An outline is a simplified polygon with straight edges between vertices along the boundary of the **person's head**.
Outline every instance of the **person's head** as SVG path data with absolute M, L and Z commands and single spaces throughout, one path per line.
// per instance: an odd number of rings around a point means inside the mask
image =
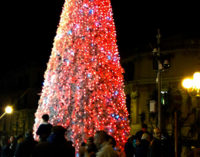
M 43 114 L 42 117 L 43 121 L 48 122 L 49 118 L 49 115 L 47 114 Z
M 33 139 L 33 136 L 32 129 L 28 130 L 25 134 L 25 138 L 28 139 Z
M 131 135 L 128 139 L 127 142 L 132 143 L 135 138 L 135 135 Z
M 98 131 L 97 130 L 94 136 L 94 142 L 98 150 L 101 146 L 101 144 L 107 141 L 108 141 L 108 136 L 106 132 L 102 130 Z
M 153 136 L 158 139 L 162 138 L 161 137 L 161 132 L 159 128 L 154 128 L 153 132 Z
M 88 138 L 87 141 L 87 145 L 93 144 L 94 142 L 94 138 L 92 136 Z
M 94 142 L 94 137 L 92 136 L 88 138 L 87 141 L 86 148 L 88 152 L 89 153 L 96 152 L 96 146 Z
M 82 142 L 80 147 L 79 150 L 79 157 L 84 157 L 84 156 L 86 149 L 86 143 L 84 142 Z
M 82 141 L 81 146 L 86 146 L 86 144 L 87 143 L 83 142 Z
M 64 137 L 65 135 L 66 129 L 63 127 L 59 125 L 55 126 L 53 126 L 52 131 L 53 133 L 57 135 L 62 136 Z
M 16 137 L 17 143 L 21 143 L 24 139 L 24 136 L 21 134 Z
M 146 124 L 142 124 L 142 131 L 145 132 L 147 131 L 147 125 Z
M 15 141 L 15 137 L 14 136 L 10 136 L 9 140 L 11 144 L 12 143 Z
M 141 139 L 142 140 L 146 140 L 150 142 L 151 138 L 150 140 L 150 135 L 147 133 L 143 133 Z

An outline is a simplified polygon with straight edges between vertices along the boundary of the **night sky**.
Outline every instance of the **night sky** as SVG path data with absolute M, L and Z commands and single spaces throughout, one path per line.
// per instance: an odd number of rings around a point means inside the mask
M 64 0 L 32 0 L 34 1 L 24 0 L 17 1 L 15 0 L 9 0 L 11 1 L 1 2 L 1 54 L 0 67 L 2 72 L 5 72 L 16 67 L 25 66 L 31 62 L 37 62 L 45 66 L 49 58 L 53 44 L 53 40 L 57 29 Z M 184 3 L 182 2 L 178 4 L 168 2 L 166 3 L 147 2 L 143 1 L 137 2 L 133 0 L 111 0 L 117 33 L 117 37 L 120 55 L 122 59 L 134 53 L 134 50 L 145 45 L 153 45 L 156 43 L 156 39 L 157 29 L 160 28 L 163 39 L 173 35 L 178 34 L 190 33 L 195 34 L 200 34 L 199 19 L 200 12 L 197 4 L 190 2 Z M 149 46 L 149 50 L 153 47 Z

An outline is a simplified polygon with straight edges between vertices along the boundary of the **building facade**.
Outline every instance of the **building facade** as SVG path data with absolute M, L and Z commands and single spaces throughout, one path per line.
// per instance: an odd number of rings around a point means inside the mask
M 163 54 L 162 62 L 163 64 L 165 59 L 169 62 L 164 63 L 170 65 L 163 69 L 161 73 L 161 90 L 162 122 L 163 128 L 169 135 L 174 136 L 175 128 L 175 119 L 178 123 L 178 135 L 181 139 L 187 143 L 189 141 L 191 142 L 200 141 L 200 98 L 186 91 L 182 86 L 182 80 L 186 77 L 192 76 L 194 72 L 200 72 L 200 40 L 196 39 L 183 39 L 180 37 L 176 37 L 174 38 L 166 39 L 161 46 L 161 50 L 160 54 Z M 147 52 L 135 53 L 133 56 L 123 60 L 122 65 L 125 70 L 126 87 L 127 101 L 127 106 L 130 112 L 131 128 L 131 134 L 135 134 L 139 130 L 141 129 L 141 124 L 146 123 L 150 132 L 157 126 L 158 122 L 157 115 L 158 117 L 158 102 L 157 104 L 158 97 L 157 74 L 157 70 L 155 64 L 155 59 L 152 51 Z M 178 118 L 176 120 L 174 117 L 175 111 L 178 115 Z M 132 72 L 126 72 L 130 70 L 130 68 Z

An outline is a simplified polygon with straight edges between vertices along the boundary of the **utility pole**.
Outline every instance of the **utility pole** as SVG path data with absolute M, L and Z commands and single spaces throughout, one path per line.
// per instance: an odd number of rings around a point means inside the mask
M 161 98 L 161 75 L 162 65 L 160 59 L 160 37 L 161 39 L 160 29 L 158 29 L 157 39 L 158 53 L 158 68 L 157 75 L 157 79 L 158 83 L 157 81 L 158 93 L 158 126 L 160 129 L 161 131 L 162 129 L 162 125 L 161 127 L 162 123 L 162 113 Z
M 156 55 L 156 60 L 157 68 L 156 66 L 157 72 L 157 76 L 156 80 L 157 86 L 157 92 L 158 90 L 157 97 L 158 97 L 157 100 L 157 110 L 158 114 L 157 121 L 158 119 L 158 124 L 157 124 L 160 129 L 162 130 L 162 113 L 161 98 L 161 74 L 163 67 L 161 61 L 160 46 L 160 37 L 161 39 L 160 29 L 156 30 L 159 31 L 156 33 L 158 33 L 156 37 L 157 39 L 157 48 L 153 51 L 154 55 L 155 57 Z

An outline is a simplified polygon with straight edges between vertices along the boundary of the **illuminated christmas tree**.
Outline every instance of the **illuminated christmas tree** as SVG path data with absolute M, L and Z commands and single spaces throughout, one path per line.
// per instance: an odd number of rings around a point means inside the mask
M 50 115 L 50 122 L 54 125 L 61 125 L 67 128 L 67 135 L 68 139 L 73 141 L 76 147 L 77 151 L 81 143 L 86 140 L 89 136 L 93 136 L 96 130 L 104 130 L 115 138 L 119 147 L 122 148 L 127 139 L 130 130 L 129 126 L 128 113 L 126 109 L 123 76 L 123 70 L 120 64 L 120 59 L 118 49 L 116 42 L 116 34 L 115 27 L 112 15 L 112 9 L 110 0 L 66 0 L 64 5 L 56 35 L 54 41 L 53 47 L 44 77 L 45 78 L 40 99 L 38 108 L 35 115 L 34 133 L 41 122 L 41 118 L 42 114 L 47 113 Z

